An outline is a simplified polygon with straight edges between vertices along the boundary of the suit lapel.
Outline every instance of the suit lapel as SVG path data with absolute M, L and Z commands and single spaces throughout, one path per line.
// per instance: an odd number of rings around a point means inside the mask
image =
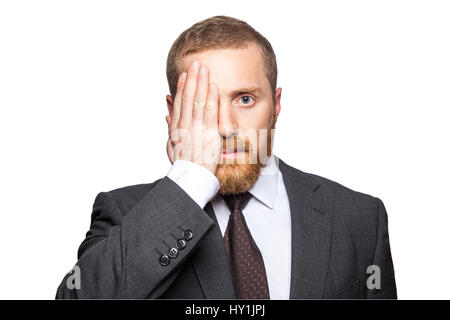
M 327 195 L 323 187 L 318 182 L 313 180 L 302 172 L 291 167 L 279 159 L 279 166 L 282 173 L 284 182 L 288 196 L 290 206 L 292 231 L 291 276 L 290 299 L 321 298 L 323 297 L 328 267 L 331 244 L 333 210 L 332 209 L 332 201 Z
M 235 299 L 235 296 L 232 279 L 224 246 L 223 238 L 213 209 L 210 201 L 205 208 L 206 213 L 214 220 L 215 225 L 200 244 L 196 250 L 192 257 L 192 263 L 202 289 L 205 295 L 206 299 Z

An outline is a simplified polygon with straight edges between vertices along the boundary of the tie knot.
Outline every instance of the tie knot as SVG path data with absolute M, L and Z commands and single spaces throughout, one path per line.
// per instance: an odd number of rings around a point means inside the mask
M 232 212 L 236 210 L 242 211 L 245 206 L 251 198 L 251 195 L 248 191 L 244 193 L 229 195 L 224 195 L 222 196 L 230 211 Z

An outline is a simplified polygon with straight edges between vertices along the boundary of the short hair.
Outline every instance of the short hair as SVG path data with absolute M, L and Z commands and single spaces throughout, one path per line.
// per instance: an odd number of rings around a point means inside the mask
M 253 42 L 260 47 L 264 63 L 264 71 L 272 90 L 272 97 L 275 102 L 275 97 L 277 77 L 277 66 L 275 53 L 269 41 L 247 23 L 238 19 L 226 16 L 215 16 L 196 23 L 180 34 L 172 45 L 167 57 L 166 74 L 169 86 L 170 93 L 174 97 L 176 93 L 178 78 L 182 71 L 181 60 L 191 54 L 213 49 L 244 48 Z

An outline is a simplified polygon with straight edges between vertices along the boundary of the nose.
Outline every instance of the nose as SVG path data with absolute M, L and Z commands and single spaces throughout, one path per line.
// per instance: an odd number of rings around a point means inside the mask
M 221 101 L 219 104 L 219 109 L 218 130 L 223 139 L 227 139 L 237 135 L 238 131 L 236 112 L 233 110 L 232 105 L 230 105 Z

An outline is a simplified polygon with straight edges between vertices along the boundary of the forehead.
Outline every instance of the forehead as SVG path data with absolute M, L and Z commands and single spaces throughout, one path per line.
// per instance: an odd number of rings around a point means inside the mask
M 250 44 L 246 47 L 242 48 L 212 49 L 188 55 L 184 58 L 182 63 L 183 67 L 183 71 L 186 71 L 190 63 L 196 60 L 209 69 L 210 81 L 217 84 L 221 93 L 225 93 L 230 92 L 239 88 L 258 87 L 264 90 L 270 89 L 270 85 L 264 71 L 264 60 L 260 48 L 255 44 Z

